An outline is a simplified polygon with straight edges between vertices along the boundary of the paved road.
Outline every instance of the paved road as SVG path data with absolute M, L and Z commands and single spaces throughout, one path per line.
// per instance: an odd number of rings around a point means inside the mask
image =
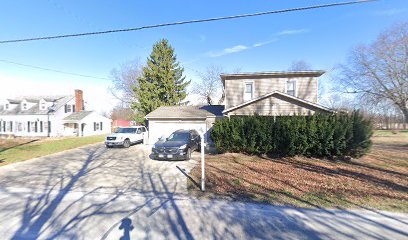
M 149 147 L 141 145 L 134 146 L 129 149 L 105 149 L 101 144 L 61 153 L 0 168 L 0 239 L 164 239 L 317 239 L 408 239 L 408 215 L 384 212 L 299 209 L 267 205 L 220 201 L 199 200 L 189 197 L 186 191 L 186 180 L 179 168 L 187 171 L 197 163 L 193 160 L 186 162 L 163 162 L 149 159 Z

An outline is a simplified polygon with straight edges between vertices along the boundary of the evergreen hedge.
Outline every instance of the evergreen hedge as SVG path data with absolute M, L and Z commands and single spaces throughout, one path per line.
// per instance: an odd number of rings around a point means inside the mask
M 364 118 L 357 110 L 350 114 L 317 114 L 309 116 L 250 116 L 225 118 L 216 121 L 212 129 L 211 138 L 214 142 L 217 149 L 221 152 L 241 152 L 249 154 L 268 154 L 284 156 L 291 156 L 298 155 L 310 157 L 323 157 L 344 156 L 359 157 L 365 154 L 370 148 L 372 144 L 370 140 L 373 130 L 371 121 Z

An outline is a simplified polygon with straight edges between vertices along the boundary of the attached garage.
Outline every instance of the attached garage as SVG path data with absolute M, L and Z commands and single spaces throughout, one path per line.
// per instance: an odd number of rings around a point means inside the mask
M 217 117 L 223 117 L 222 112 L 225 106 L 215 105 L 209 106 L 166 106 L 160 107 L 146 116 L 148 121 L 149 135 L 149 144 L 153 144 L 158 141 L 159 138 L 163 137 L 167 137 L 173 132 L 180 129 L 194 129 L 201 133 L 205 133 L 205 142 L 209 139 L 210 130 Z

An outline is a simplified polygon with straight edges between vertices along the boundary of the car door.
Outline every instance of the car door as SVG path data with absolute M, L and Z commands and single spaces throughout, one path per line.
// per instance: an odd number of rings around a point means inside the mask
M 142 140 L 143 139 L 142 128 L 137 128 L 137 129 L 134 136 L 135 140 L 135 142 L 138 142 Z
M 192 131 L 191 133 L 192 139 L 192 143 L 193 147 L 192 145 L 193 150 L 199 149 L 198 148 L 198 142 L 199 136 L 197 132 L 196 131 Z

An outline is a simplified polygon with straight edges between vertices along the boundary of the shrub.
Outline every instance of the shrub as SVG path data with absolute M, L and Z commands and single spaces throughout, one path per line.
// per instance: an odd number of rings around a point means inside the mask
M 299 155 L 311 157 L 321 157 L 346 156 L 359 157 L 367 153 L 371 146 L 372 124 L 370 120 L 365 119 L 357 110 L 351 114 L 317 114 L 310 116 L 256 116 L 234 117 L 217 120 L 212 129 L 211 137 L 215 144 L 215 147 L 221 152 L 241 152 L 249 154 L 271 154 L 285 156 L 290 156 Z

